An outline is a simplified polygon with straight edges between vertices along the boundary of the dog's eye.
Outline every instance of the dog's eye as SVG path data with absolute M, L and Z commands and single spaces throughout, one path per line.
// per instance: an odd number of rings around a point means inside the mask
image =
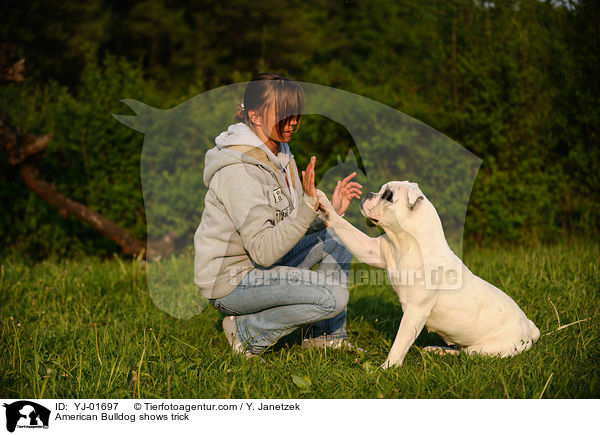
M 392 202 L 393 196 L 393 195 L 392 191 L 388 189 L 388 190 L 385 191 L 382 196 L 382 199 Z

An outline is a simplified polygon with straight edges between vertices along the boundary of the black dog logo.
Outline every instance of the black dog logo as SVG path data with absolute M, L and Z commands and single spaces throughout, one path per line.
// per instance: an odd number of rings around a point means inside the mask
M 49 423 L 50 410 L 34 402 L 22 400 L 22 401 L 13 402 L 12 404 L 2 404 L 6 409 L 6 424 L 8 432 L 14 432 L 17 425 L 27 427 L 42 427 L 47 428 Z M 41 420 L 42 425 L 41 426 L 39 420 Z

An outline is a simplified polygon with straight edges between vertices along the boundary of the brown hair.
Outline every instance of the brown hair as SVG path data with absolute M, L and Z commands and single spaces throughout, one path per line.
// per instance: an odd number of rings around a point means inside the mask
M 234 121 L 243 122 L 254 130 L 254 126 L 248 115 L 249 110 L 253 110 L 263 114 L 272 105 L 275 110 L 275 118 L 280 121 L 276 124 L 277 133 L 281 136 L 285 125 L 293 118 L 297 121 L 296 129 L 299 125 L 304 104 L 304 94 L 302 89 L 299 84 L 281 75 L 265 72 L 254 77 L 248 84 L 245 91 L 243 101 L 234 117 Z

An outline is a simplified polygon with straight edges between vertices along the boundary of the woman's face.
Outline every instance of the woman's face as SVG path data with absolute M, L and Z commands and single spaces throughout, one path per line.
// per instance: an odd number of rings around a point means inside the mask
M 262 116 L 259 116 L 260 120 L 254 124 L 260 123 L 260 125 L 256 125 L 259 136 L 263 141 L 268 140 L 272 142 L 289 142 L 298 122 L 296 117 L 291 117 L 286 123 L 283 128 L 282 134 L 280 136 L 276 128 L 278 121 L 276 118 L 274 107 L 270 107 L 265 110 Z

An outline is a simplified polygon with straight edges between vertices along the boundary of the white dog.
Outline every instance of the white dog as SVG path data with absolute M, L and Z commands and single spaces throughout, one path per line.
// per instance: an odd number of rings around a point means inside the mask
M 450 345 L 456 345 L 462 351 L 505 357 L 515 355 L 530 348 L 540 337 L 539 330 L 512 299 L 501 290 L 473 274 L 451 250 L 446 241 L 440 219 L 434 207 L 427 199 L 416 184 L 405 181 L 387 183 L 376 193 L 368 193 L 359 206 L 363 215 L 385 230 L 385 234 L 373 239 L 354 227 L 335 212 L 323 191 L 317 191 L 323 218 L 359 262 L 386 269 L 391 282 L 399 298 L 403 313 L 399 329 L 389 354 L 382 367 L 387 368 L 394 365 L 401 365 L 407 353 L 424 326 L 431 332 L 437 333 Z M 431 347 L 426 350 L 440 349 Z

